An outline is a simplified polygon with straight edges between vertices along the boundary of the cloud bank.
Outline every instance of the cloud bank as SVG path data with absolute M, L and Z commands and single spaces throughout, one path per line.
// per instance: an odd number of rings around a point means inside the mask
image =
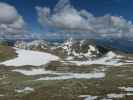
M 54 9 L 53 14 L 50 13 L 52 12 L 50 8 L 44 7 L 45 8 L 40 7 L 36 7 L 37 11 L 38 11 L 39 21 L 42 25 L 47 24 L 51 26 L 63 29 L 78 30 L 89 30 L 93 27 L 90 27 L 90 23 L 89 22 L 93 20 L 94 20 L 94 16 L 90 13 L 88 13 L 88 12 L 84 10 L 78 11 L 72 6 L 70 4 L 68 0 L 63 0 L 59 1 L 59 2 Z
M 0 34 L 17 34 L 24 33 L 26 32 L 26 28 L 25 27 L 26 23 L 24 21 L 22 17 L 17 11 L 15 7 L 10 5 L 6 3 L 0 2 Z
M 36 7 L 36 8 L 38 15 L 38 20 L 41 25 L 45 27 L 46 26 L 53 28 L 55 28 L 62 32 L 66 34 L 74 34 L 78 33 L 79 36 L 83 35 L 86 36 L 92 36 L 92 35 L 96 36 L 100 36 L 105 37 L 110 36 L 122 38 L 123 37 L 129 37 L 133 36 L 133 26 L 131 22 L 126 20 L 122 17 L 114 16 L 107 15 L 99 17 L 96 17 L 91 13 L 83 9 L 84 10 L 78 10 L 71 5 L 69 0 L 60 0 L 57 4 L 54 9 L 51 9 L 47 7 Z

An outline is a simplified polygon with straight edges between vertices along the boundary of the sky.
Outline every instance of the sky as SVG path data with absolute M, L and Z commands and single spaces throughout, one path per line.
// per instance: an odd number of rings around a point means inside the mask
M 105 32 L 106 33 L 117 34 L 119 36 L 123 35 L 125 32 L 128 33 L 132 34 L 132 27 L 131 22 L 127 22 L 129 21 L 133 21 L 133 0 L 0 0 L 0 4 L 3 3 L 7 5 L 8 6 L 10 6 L 16 10 L 16 14 L 17 18 L 12 19 L 13 21 L 9 20 L 7 25 L 7 19 L 4 23 L 3 21 L 3 17 L 5 13 L 7 10 L 3 10 L 2 7 L 4 5 L 0 6 L 0 13 L 2 12 L 3 16 L 1 15 L 0 18 L 0 23 L 2 28 L 7 26 L 8 30 L 5 29 L 5 32 L 14 33 L 21 33 L 26 32 L 25 26 L 32 33 L 40 33 L 45 34 L 46 31 L 52 31 L 57 32 L 55 31 L 59 30 L 63 31 L 63 34 L 70 33 L 75 34 L 84 32 L 85 34 L 93 32 L 96 33 L 104 33 L 103 36 L 106 36 Z M 110 25 L 109 21 L 111 20 L 114 24 Z M 106 27 L 106 30 L 102 30 L 107 26 L 109 27 Z M 12 15 L 12 14 L 7 15 L 7 11 L 6 16 Z M 105 23 L 104 20 L 108 20 Z M 125 35 L 129 37 L 129 34 Z M 16 27 L 16 26 L 20 26 L 21 27 Z M 97 26 L 95 25 L 98 24 Z M 124 28 L 127 27 L 126 29 Z

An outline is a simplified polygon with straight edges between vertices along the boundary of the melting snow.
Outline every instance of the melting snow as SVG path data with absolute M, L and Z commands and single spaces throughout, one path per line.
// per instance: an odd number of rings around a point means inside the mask
M 9 60 L 2 63 L 1 64 L 8 66 L 22 66 L 27 65 L 38 66 L 46 64 L 50 62 L 51 61 L 60 59 L 58 57 L 48 53 L 46 53 L 35 51 L 30 50 L 16 49 L 16 52 L 18 55 L 19 56 L 14 59 Z
M 0 97 L 6 96 L 4 94 L 0 94 Z
M 16 49 L 16 53 L 18 54 L 18 57 L 14 58 L 15 59 L 8 60 L 4 62 L 0 63 L 1 64 L 8 66 L 21 66 L 28 65 L 37 66 L 44 65 L 50 62 L 51 61 L 59 60 L 59 57 L 56 56 L 48 53 L 41 52 L 29 50 L 20 49 Z M 93 65 L 93 64 L 108 65 L 118 66 L 129 63 L 127 62 L 128 63 L 124 62 L 126 63 L 120 62 L 120 60 L 121 56 L 115 54 L 114 52 L 110 51 L 110 52 L 105 55 L 105 56 L 98 59 L 85 61 L 72 61 L 73 58 L 71 56 L 67 58 L 67 62 L 75 64 L 79 66 L 82 65 Z M 93 50 L 95 49 L 93 47 L 89 47 Z
M 119 89 L 121 89 L 127 92 L 133 92 L 133 87 L 119 87 Z
M 81 95 L 78 97 L 85 98 L 84 100 L 93 100 L 97 99 L 98 96 L 85 95 Z
M 99 78 L 103 78 L 105 75 L 105 73 L 100 72 L 86 73 L 59 73 L 52 71 L 47 71 L 44 69 L 39 69 L 25 70 L 15 69 L 17 70 L 13 70 L 13 71 L 18 72 L 25 75 L 30 76 L 37 75 L 46 74 L 44 75 L 48 74 L 55 75 L 60 75 L 58 76 L 50 77 L 46 77 L 38 79 L 39 80 L 57 80 L 72 79 L 84 79 Z
M 90 45 L 89 46 L 90 50 L 92 51 L 96 51 L 96 48 L 94 46 Z
M 61 80 L 74 79 L 87 79 L 98 78 L 102 78 L 106 75 L 103 73 L 94 73 L 82 74 L 78 74 L 74 73 L 76 74 L 73 73 L 69 74 L 60 76 L 50 77 L 46 77 L 38 79 L 39 80 Z
M 125 63 L 129 64 L 133 64 L 133 60 L 125 60 Z
M 133 96 L 133 93 L 128 93 L 125 95 L 129 96 Z
M 82 65 L 90 65 L 97 64 L 104 65 L 108 65 L 119 66 L 123 64 L 124 63 L 119 62 L 119 58 L 121 57 L 112 52 L 109 52 L 106 56 L 95 60 L 83 61 L 70 61 L 70 62 L 75 64 L 79 66 Z
M 45 69 L 39 68 L 41 69 L 35 69 L 29 70 L 25 70 L 17 69 L 12 71 L 17 72 L 18 72 L 27 76 L 31 76 L 45 74 L 54 74 L 58 75 L 56 74 L 60 75 L 60 73 L 55 73 L 52 71 L 46 71 Z
M 109 97 L 107 98 L 122 98 L 126 95 L 124 94 L 117 94 L 114 93 L 106 95 Z
M 100 100 L 112 100 L 114 99 L 104 98 L 102 99 Z
M 20 90 L 16 89 L 15 91 L 19 93 L 24 92 L 30 92 L 34 91 L 34 89 L 30 87 L 25 87 L 24 89 Z

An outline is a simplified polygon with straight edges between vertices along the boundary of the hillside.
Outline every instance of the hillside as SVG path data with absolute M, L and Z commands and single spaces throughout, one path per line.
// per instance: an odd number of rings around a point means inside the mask
M 16 57 L 17 55 L 15 51 L 16 50 L 12 48 L 12 47 L 4 45 L 0 45 L 0 62 L 3 61 L 11 59 Z

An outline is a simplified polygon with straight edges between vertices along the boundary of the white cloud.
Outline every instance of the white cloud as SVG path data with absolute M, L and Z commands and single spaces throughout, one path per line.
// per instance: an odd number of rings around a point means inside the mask
M 56 5 L 54 9 L 54 11 L 55 13 L 60 11 L 61 10 L 63 9 L 61 8 L 71 8 L 70 1 L 68 0 L 59 0 L 59 1 Z
M 62 31 L 69 33 L 81 33 L 82 35 L 86 34 L 87 35 L 104 36 L 109 36 L 122 37 L 132 35 L 133 37 L 133 30 L 132 32 L 133 24 L 132 26 L 131 22 L 128 22 L 122 17 L 113 16 L 107 15 L 99 17 L 95 17 L 94 15 L 89 12 L 85 10 L 78 10 L 72 6 L 71 5 L 69 1 L 70 0 L 60 0 L 57 4 L 53 10 L 47 7 L 36 7 L 38 13 L 38 17 L 39 23 L 45 27 L 45 26 L 49 26 L 53 28 L 59 29 Z
M 90 24 L 89 26 L 89 21 L 93 19 L 94 19 L 93 15 L 84 10 L 80 11 L 78 11 L 73 7 L 70 5 L 69 6 L 68 0 L 62 1 L 64 0 L 61 0 L 56 6 L 54 10 L 55 13 L 53 14 L 51 14 L 51 12 L 50 8 L 44 7 L 45 8 L 40 7 L 36 7 L 37 11 L 38 11 L 39 21 L 42 24 L 50 24 L 48 25 L 53 26 L 59 28 L 69 29 L 73 30 L 78 29 L 86 30 L 91 29 Z
M 48 19 L 50 15 L 50 8 L 44 7 L 45 8 L 40 7 L 36 7 L 36 9 L 38 12 L 38 17 L 39 15 L 38 20 L 41 25 L 48 24 L 49 24 L 49 19 Z
M 18 18 L 18 13 L 14 7 L 9 5 L 5 3 L 0 3 L 0 23 L 12 23 L 14 21 Z
M 51 17 L 52 24 L 53 24 L 57 27 L 63 28 L 74 29 L 86 29 L 86 30 L 90 29 L 90 27 L 88 21 L 81 16 L 80 14 L 81 13 L 76 10 L 77 9 L 70 8 L 66 8 L 64 9 L 60 12 L 53 15 Z
M 22 17 L 17 11 L 15 7 L 10 5 L 6 3 L 0 2 L 0 34 L 15 34 L 24 33 L 26 31 L 25 28 L 25 23 Z

